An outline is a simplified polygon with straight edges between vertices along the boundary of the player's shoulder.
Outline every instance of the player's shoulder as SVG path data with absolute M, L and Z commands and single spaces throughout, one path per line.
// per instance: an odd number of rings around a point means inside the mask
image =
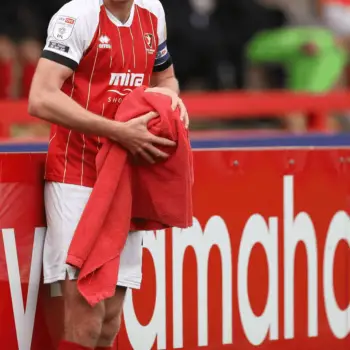
M 71 0 L 60 8 L 60 10 L 56 13 L 59 15 L 66 16 L 70 16 L 74 18 L 78 18 L 95 16 L 99 14 L 100 8 L 100 0 Z
M 162 16 L 163 12 L 164 12 L 163 7 L 160 1 L 161 0 L 135 0 L 135 4 L 147 10 L 152 13 L 157 17 Z

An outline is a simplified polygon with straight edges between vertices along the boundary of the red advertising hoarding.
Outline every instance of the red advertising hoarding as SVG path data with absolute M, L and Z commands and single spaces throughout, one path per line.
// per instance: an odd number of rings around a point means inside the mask
M 144 278 L 141 290 L 129 294 L 125 304 L 123 328 L 117 340 L 116 348 L 124 350 L 177 349 L 293 349 L 349 349 L 350 342 L 350 149 L 276 149 L 272 150 L 212 150 L 195 152 L 194 225 L 191 229 L 148 232 L 144 239 Z M 41 173 L 45 155 L 19 154 L 15 155 L 0 155 L 1 170 L 0 175 L 0 318 L 0 344 L 5 344 L 7 350 L 52 350 L 60 331 L 61 301 L 58 290 L 41 286 L 41 258 L 45 229 Z

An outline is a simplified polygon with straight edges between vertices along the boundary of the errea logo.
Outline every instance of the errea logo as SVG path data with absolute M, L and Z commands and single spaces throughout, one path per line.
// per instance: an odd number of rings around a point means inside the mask
M 111 49 L 112 47 L 112 46 L 110 43 L 109 45 L 110 39 L 108 36 L 104 35 L 102 35 L 101 37 L 100 35 L 99 42 L 100 42 L 99 47 L 101 49 Z

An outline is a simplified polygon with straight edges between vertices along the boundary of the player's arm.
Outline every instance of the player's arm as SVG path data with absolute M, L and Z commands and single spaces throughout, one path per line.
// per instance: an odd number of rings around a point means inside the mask
M 167 47 L 167 30 L 164 9 L 159 2 L 158 17 L 158 25 L 157 29 L 158 39 L 159 44 L 157 50 L 155 62 L 151 79 L 151 86 L 156 87 L 168 88 L 173 91 L 177 94 L 180 92 L 178 80 L 176 78 L 173 64 L 172 59 Z
M 180 93 L 178 81 L 175 76 L 173 64 L 171 66 L 162 71 L 156 72 L 153 73 L 151 81 L 152 88 L 145 90 L 151 92 L 156 92 L 164 94 L 169 96 L 172 100 L 172 107 L 174 111 L 178 107 L 180 111 L 180 118 L 184 123 L 187 129 L 189 125 L 189 118 L 188 113 L 186 107 L 183 102 L 179 96 L 179 91 Z
M 157 87 L 167 88 L 173 91 L 177 94 L 181 93 L 180 92 L 179 84 L 177 79 L 175 75 L 175 71 L 172 63 L 171 66 L 167 68 L 162 71 L 158 71 L 153 72 L 151 80 L 151 84 L 152 86 Z
M 176 79 L 174 67 L 172 64 L 170 67 L 160 72 L 153 72 L 151 82 L 152 86 L 162 87 L 167 88 L 177 93 L 178 94 L 180 93 L 180 89 L 178 80 Z
M 160 92 L 169 96 L 172 98 L 172 106 L 174 110 L 177 106 L 180 110 L 180 117 L 183 121 L 187 129 L 189 123 L 189 119 L 186 107 L 178 95 L 180 94 L 179 84 L 175 74 L 173 62 L 167 47 L 167 34 L 164 9 L 159 1 L 158 16 L 158 26 L 157 31 L 159 44 L 157 50 L 155 62 L 151 79 L 151 87 L 150 91 Z
M 38 64 L 33 80 L 29 100 L 29 113 L 46 121 L 56 124 L 84 133 L 93 133 L 97 135 L 115 139 L 120 132 L 121 124 L 102 118 L 87 111 L 66 95 L 61 90 L 63 83 L 73 75 L 74 71 L 78 66 L 89 43 L 89 38 L 92 35 L 94 28 L 90 26 L 85 14 L 79 15 L 78 10 L 73 2 L 64 6 L 52 19 L 49 25 L 46 44 L 41 58 Z
M 187 129 L 189 125 L 189 118 L 188 113 L 186 107 L 183 102 L 179 96 L 180 91 L 178 81 L 175 75 L 173 64 L 163 70 L 161 70 L 154 72 L 151 79 L 151 88 L 147 90 L 152 92 L 157 92 L 162 93 L 171 97 L 172 101 L 172 107 L 174 110 L 178 107 L 180 110 L 180 118 L 184 123 Z
M 66 80 L 70 78 L 73 73 L 72 69 L 66 66 L 45 58 L 41 58 L 38 64 L 33 80 L 29 100 L 29 113 L 46 121 L 56 124 L 84 133 L 93 133 L 99 136 L 106 137 L 117 140 L 118 136 L 121 132 L 121 123 L 112 121 L 94 114 L 86 110 L 61 91 L 61 87 Z

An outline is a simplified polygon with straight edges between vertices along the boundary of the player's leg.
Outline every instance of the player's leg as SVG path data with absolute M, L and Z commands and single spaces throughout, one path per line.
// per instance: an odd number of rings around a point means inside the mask
M 76 280 L 78 273 L 75 269 L 65 263 L 69 247 L 77 225 L 91 193 L 92 189 L 85 187 L 59 183 L 46 183 L 45 188 L 45 203 L 47 223 L 47 231 L 45 239 L 43 264 L 44 268 L 44 282 L 48 284 L 61 281 L 64 304 L 64 336 L 58 349 L 63 350 L 93 349 L 96 345 L 101 331 L 104 318 L 104 303 L 99 304 L 93 308 L 86 302 L 77 290 Z
M 112 346 L 120 327 L 121 317 L 125 295 L 127 288 L 139 289 L 140 287 L 142 276 L 142 251 L 143 231 L 138 231 L 136 232 L 130 232 L 128 238 L 121 255 L 118 279 L 118 284 L 115 296 L 105 301 L 105 317 L 101 332 L 101 336 L 99 340 L 97 349 L 108 349 Z
M 86 347 L 88 349 L 94 349 L 100 337 L 102 327 L 105 314 L 105 307 L 104 302 L 101 302 L 92 308 L 81 295 L 78 291 L 76 281 L 66 280 L 61 283 L 64 302 L 64 342 L 61 344 L 59 349 L 65 350 L 66 343 L 68 342 Z

